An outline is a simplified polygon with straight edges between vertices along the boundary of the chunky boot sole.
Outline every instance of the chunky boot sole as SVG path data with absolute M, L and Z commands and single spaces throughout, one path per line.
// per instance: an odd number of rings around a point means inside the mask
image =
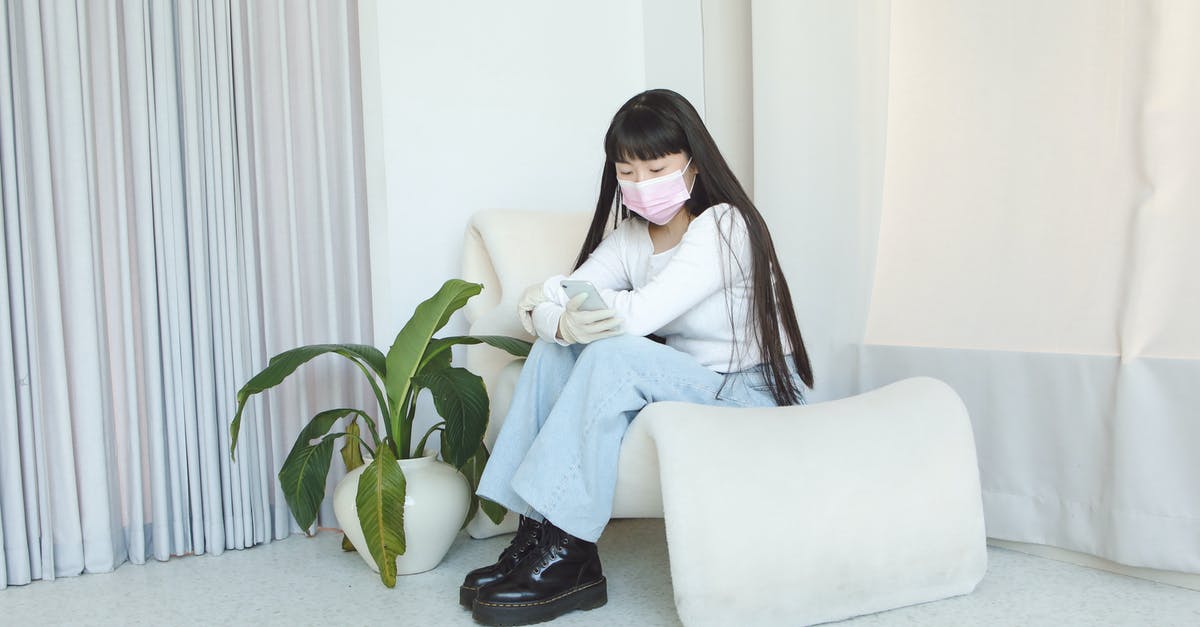
M 548 621 L 574 610 L 591 610 L 605 605 L 607 601 L 606 579 L 602 577 L 596 581 L 576 587 L 548 599 L 525 603 L 493 603 L 476 600 L 474 604 L 473 617 L 479 623 L 492 626 L 512 626 L 533 624 Z
M 469 610 L 472 609 L 479 588 L 472 588 L 464 586 L 460 586 L 460 604 Z

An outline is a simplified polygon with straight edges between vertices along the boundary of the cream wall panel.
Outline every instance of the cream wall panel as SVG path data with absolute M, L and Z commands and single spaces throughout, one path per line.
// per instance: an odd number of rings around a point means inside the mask
M 1143 70 L 1142 35 L 1129 29 L 1119 1 L 975 3 L 930 0 L 897 4 L 892 15 L 887 153 L 879 250 L 867 337 L 868 343 L 1079 353 L 1115 354 L 1118 350 L 1122 288 L 1128 280 L 1127 238 L 1135 209 L 1149 192 L 1137 130 L 1139 112 L 1134 95 Z

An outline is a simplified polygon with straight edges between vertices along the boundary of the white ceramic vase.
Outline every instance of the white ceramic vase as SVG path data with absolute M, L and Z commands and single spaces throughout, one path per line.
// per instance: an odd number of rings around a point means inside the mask
M 420 573 L 432 569 L 440 563 L 459 531 L 470 504 L 470 488 L 465 477 L 448 464 L 436 460 L 436 453 L 425 457 L 398 461 L 406 480 L 406 492 L 404 508 L 404 525 L 407 551 L 396 559 L 397 575 Z M 378 573 L 378 567 L 366 544 L 357 511 L 356 500 L 359 478 L 366 469 L 366 464 L 348 473 L 334 489 L 334 511 L 342 530 L 371 569 Z

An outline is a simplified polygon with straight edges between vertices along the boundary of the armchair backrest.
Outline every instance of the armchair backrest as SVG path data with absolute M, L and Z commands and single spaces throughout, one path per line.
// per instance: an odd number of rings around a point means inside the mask
M 526 287 L 557 273 L 569 274 L 585 237 L 593 213 L 508 210 L 481 210 L 472 217 L 465 236 L 461 276 L 465 280 L 484 284 L 483 292 L 469 301 L 463 310 L 471 334 L 496 334 L 535 339 L 524 331 L 516 312 L 517 302 Z M 483 378 L 489 391 L 494 390 L 499 373 L 513 358 L 499 350 L 484 345 L 467 347 L 465 353 L 466 367 Z

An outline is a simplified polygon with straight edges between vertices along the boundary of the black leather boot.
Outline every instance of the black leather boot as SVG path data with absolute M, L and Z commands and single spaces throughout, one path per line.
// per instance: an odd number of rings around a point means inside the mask
M 471 610 L 478 589 L 483 585 L 494 582 L 504 577 L 526 553 L 536 547 L 542 522 L 521 515 L 517 532 L 507 548 L 503 550 L 497 561 L 493 564 L 476 569 L 467 574 L 460 588 L 460 604 Z
M 474 603 L 473 616 L 475 620 L 486 625 L 524 625 L 551 620 L 574 609 L 590 610 L 604 605 L 607 600 L 606 586 L 596 545 L 570 535 L 545 520 L 537 547 L 526 554 L 506 576 L 479 589 Z

